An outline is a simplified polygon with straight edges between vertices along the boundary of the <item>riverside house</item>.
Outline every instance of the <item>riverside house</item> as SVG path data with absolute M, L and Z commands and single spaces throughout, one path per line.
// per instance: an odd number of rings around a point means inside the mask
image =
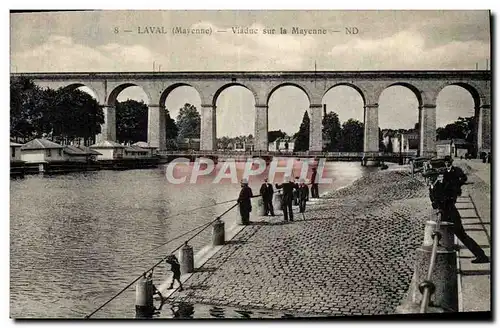
M 10 161 L 21 161 L 21 148 L 23 145 L 18 143 L 12 142 L 10 142 Z
M 132 145 L 132 146 L 137 147 L 139 147 L 148 151 L 148 156 L 154 156 L 156 153 L 156 147 L 150 145 L 146 142 L 142 141 L 140 141 L 133 144 Z
M 96 151 L 101 154 L 97 156 L 97 160 L 104 160 L 123 159 L 125 146 L 122 145 L 113 141 L 104 140 L 106 141 L 101 141 L 95 144 L 90 146 L 91 149 Z
M 64 147 L 63 152 L 65 156 L 65 157 L 68 161 L 77 162 L 86 162 L 91 161 L 96 159 L 98 155 L 102 155 L 102 154 L 96 151 L 90 149 L 86 149 L 72 145 L 69 145 Z
M 35 139 L 28 142 L 21 147 L 21 160 L 22 160 L 28 163 L 39 163 L 59 161 L 64 161 L 65 159 L 63 152 L 64 147 L 58 144 L 53 142 L 46 139 L 41 138 L 39 139 Z
M 124 154 L 123 158 L 146 158 L 150 157 L 150 153 L 148 149 L 140 148 L 142 147 L 135 146 L 131 145 L 133 146 L 126 146 L 124 149 Z

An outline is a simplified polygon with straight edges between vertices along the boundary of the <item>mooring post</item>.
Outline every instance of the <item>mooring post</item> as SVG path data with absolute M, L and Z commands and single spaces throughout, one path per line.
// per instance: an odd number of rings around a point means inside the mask
M 186 273 L 190 273 L 194 271 L 194 259 L 193 250 L 192 246 L 188 245 L 187 240 L 182 248 L 181 247 L 179 259 L 180 259 L 181 272 L 184 274 Z
M 153 283 L 152 278 L 144 276 L 136 283 L 136 299 L 135 303 L 136 311 L 136 316 L 140 318 L 146 318 L 151 317 L 154 311 L 153 298 Z
M 424 285 L 430 285 L 430 305 L 427 312 L 458 312 L 458 293 L 457 266 L 456 262 L 457 258 L 454 242 L 453 225 L 451 222 L 441 221 L 438 226 L 436 223 L 440 219 L 437 212 L 434 220 L 427 221 L 424 233 L 424 240 L 423 245 L 416 250 L 415 271 L 409 288 L 407 300 L 396 309 L 396 313 L 419 313 L 423 297 Z M 436 234 L 439 239 L 435 261 L 430 281 L 426 281 L 432 256 L 433 240 Z M 436 231 L 436 224 L 439 228 Z
M 213 227 L 212 234 L 212 242 L 213 246 L 224 245 L 225 243 L 225 224 L 219 217 L 219 219 L 215 221 L 212 227 Z

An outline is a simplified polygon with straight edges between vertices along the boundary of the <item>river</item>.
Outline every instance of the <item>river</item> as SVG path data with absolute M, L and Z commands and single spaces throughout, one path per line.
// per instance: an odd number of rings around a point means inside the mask
M 231 183 L 213 184 L 214 175 L 201 177 L 198 183 L 174 185 L 167 181 L 164 166 L 156 169 L 120 171 L 101 171 L 49 176 L 28 175 L 23 179 L 10 180 L 10 318 L 82 318 L 104 303 L 162 257 L 180 245 L 185 238 L 162 246 L 167 241 L 204 223 L 211 221 L 234 203 L 211 206 L 216 203 L 237 198 L 241 186 Z M 367 170 L 356 162 L 328 162 L 325 167 L 324 176 L 332 178 L 333 183 L 320 185 L 320 193 L 346 186 L 363 175 Z M 135 285 L 95 314 L 95 318 L 134 318 Z M 195 252 L 211 242 L 211 232 L 209 228 L 190 242 Z M 250 179 L 250 186 L 256 195 L 267 172 Z M 232 210 L 223 218 L 227 227 L 235 224 L 237 210 Z M 155 272 L 155 277 L 161 277 L 168 269 L 161 265 Z M 183 214 L 185 210 L 206 207 Z

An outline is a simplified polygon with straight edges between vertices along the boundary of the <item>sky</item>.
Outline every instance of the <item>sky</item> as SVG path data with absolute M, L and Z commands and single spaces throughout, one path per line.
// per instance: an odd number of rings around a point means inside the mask
M 471 69 L 486 69 L 486 62 L 490 60 L 489 11 L 484 11 L 270 11 L 123 11 L 106 11 L 10 14 L 10 67 L 12 72 L 139 71 L 241 71 L 314 70 L 315 62 L 317 70 L 416 70 Z M 243 87 L 229 87 L 217 99 L 217 137 L 254 134 L 254 100 L 252 94 Z M 269 130 L 281 129 L 289 134 L 297 132 L 305 110 L 310 106 L 307 96 L 296 87 L 288 86 L 276 90 L 269 102 Z M 416 97 L 408 88 L 395 86 L 385 90 L 379 100 L 379 127 L 384 128 L 412 128 L 418 120 L 418 106 Z M 437 125 L 441 126 L 454 121 L 460 116 L 472 116 L 474 112 L 472 98 L 466 90 L 456 86 L 448 86 L 440 93 L 437 100 Z M 328 111 L 336 111 L 342 123 L 351 118 L 363 121 L 363 102 L 360 95 L 350 87 L 343 86 L 331 89 L 322 99 Z M 315 35 L 265 35 L 261 33 L 246 35 L 232 33 L 232 27 L 247 27 L 259 30 L 294 26 L 308 28 L 329 28 L 344 31 L 346 27 L 357 27 L 358 34 L 335 33 L 327 36 Z M 185 102 L 200 107 L 200 97 L 192 87 L 180 87 L 169 95 L 166 104 L 171 116 L 176 117 L 179 109 Z M 147 26 L 198 28 L 202 27 L 228 31 L 209 35 L 141 34 Z M 131 99 L 149 101 L 140 87 L 131 87 L 120 93 L 119 100 Z

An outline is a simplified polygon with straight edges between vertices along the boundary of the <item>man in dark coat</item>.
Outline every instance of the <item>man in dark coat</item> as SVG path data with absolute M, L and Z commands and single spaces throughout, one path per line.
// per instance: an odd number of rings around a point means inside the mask
M 306 201 L 308 200 L 309 196 L 309 189 L 304 180 L 302 178 L 300 181 L 299 189 L 298 187 L 299 201 L 299 212 L 304 214 L 306 206 Z
M 299 204 L 299 192 L 297 188 L 293 193 L 293 205 L 298 206 Z M 295 182 L 298 186 L 300 179 L 299 181 L 299 177 L 295 177 L 294 184 Z
M 317 174 L 317 170 L 314 166 L 312 169 L 311 184 L 311 198 L 319 198 L 319 192 Z
M 270 214 L 272 216 L 274 216 L 274 210 L 272 201 L 273 199 L 274 190 L 272 184 L 268 183 L 268 179 L 266 178 L 260 189 L 260 193 L 262 197 L 266 216 Z
M 292 208 L 293 196 L 293 191 L 298 188 L 298 185 L 294 183 L 290 177 L 285 177 L 285 183 L 279 185 L 277 184 L 275 185 L 277 189 L 283 189 L 283 199 L 282 197 L 283 205 L 284 221 L 287 222 L 289 217 L 291 222 L 292 220 L 293 222 L 293 212 Z
M 251 199 L 253 196 L 252 190 L 248 185 L 248 181 L 244 178 L 241 183 L 241 190 L 238 199 L 239 206 L 241 218 L 243 223 L 245 224 L 249 223 L 250 213 L 252 209 L 251 203 Z
M 433 209 L 440 209 L 442 214 L 442 221 L 453 222 L 453 230 L 458 239 L 473 253 L 476 258 L 472 260 L 472 263 L 488 263 L 489 259 L 481 248 L 466 232 L 462 224 L 460 214 L 455 205 L 457 197 L 461 195 L 461 186 L 467 181 L 467 177 L 463 171 L 458 167 L 452 166 L 452 160 L 450 156 L 446 156 L 444 160 L 445 162 L 445 167 L 430 188 L 430 196 L 432 203 Z

